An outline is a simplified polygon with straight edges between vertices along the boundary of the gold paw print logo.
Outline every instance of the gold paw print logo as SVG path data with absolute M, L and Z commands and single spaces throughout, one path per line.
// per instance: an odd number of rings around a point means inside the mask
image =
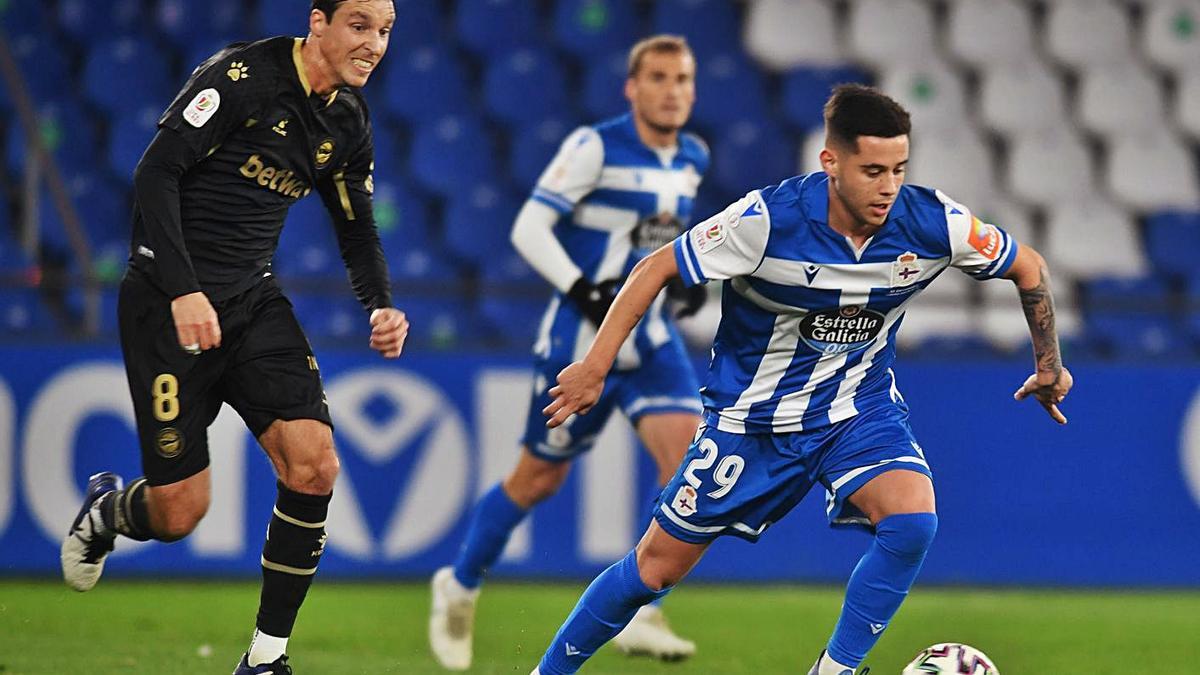
M 248 67 L 242 62 L 232 62 L 229 69 L 226 74 L 234 82 L 249 78 Z
M 289 120 L 287 119 L 283 119 L 273 126 L 272 130 L 281 136 L 287 137 L 287 127 Z

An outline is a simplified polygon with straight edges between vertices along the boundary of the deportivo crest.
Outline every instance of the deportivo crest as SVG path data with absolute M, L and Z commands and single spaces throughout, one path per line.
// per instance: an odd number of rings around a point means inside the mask
M 215 88 L 208 88 L 199 92 L 185 108 L 182 113 L 185 120 L 194 127 L 200 128 L 216 113 L 220 105 L 220 94 Z
M 910 251 L 902 254 L 892 263 L 891 272 L 890 287 L 895 287 L 911 285 L 919 280 L 922 270 L 917 254 Z
M 679 488 L 671 504 L 671 509 L 681 516 L 686 517 L 693 515 L 697 512 L 697 494 L 695 489 L 690 485 L 684 485 Z

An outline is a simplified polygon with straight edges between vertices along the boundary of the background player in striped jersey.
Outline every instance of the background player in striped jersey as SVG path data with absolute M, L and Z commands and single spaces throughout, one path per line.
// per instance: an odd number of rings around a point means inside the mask
M 500 556 L 512 532 L 533 506 L 555 493 L 565 479 L 574 458 L 589 450 L 613 410 L 621 408 L 658 465 L 660 485 L 674 473 L 699 423 L 698 382 L 661 294 L 656 293 L 645 316 L 619 348 L 611 383 L 593 414 L 549 431 L 539 411 L 551 401 L 547 391 L 559 371 L 584 353 L 620 284 L 638 260 L 679 236 L 691 215 L 693 199 L 708 164 L 708 149 L 696 136 L 681 131 L 693 106 L 695 61 L 684 39 L 655 35 L 631 48 L 625 94 L 631 104 L 631 113 L 572 132 L 545 171 L 515 221 L 511 241 L 524 258 L 557 290 L 545 313 L 535 347 L 535 382 L 520 458 L 511 473 L 482 497 L 473 512 L 465 541 L 453 565 L 440 569 L 433 578 L 430 645 L 438 661 L 449 669 L 465 669 L 471 664 L 474 608 L 484 573 Z M 674 660 L 692 655 L 696 646 L 672 633 L 657 606 L 646 606 L 615 643 L 624 651 Z M 684 290 L 682 313 L 695 312 L 704 299 L 703 288 Z
M 120 288 L 118 312 L 124 358 L 138 426 L 144 475 L 123 488 L 117 475 L 104 471 L 89 479 L 87 497 L 61 548 L 65 582 L 80 592 L 94 587 L 117 537 L 170 542 L 185 538 L 205 515 L 212 495 L 207 430 L 224 402 L 235 408 L 271 460 L 277 475 L 276 500 L 262 553 L 262 593 L 253 638 L 234 675 L 292 673 L 284 650 L 324 550 L 326 517 L 339 465 L 318 365 L 304 334 L 270 269 L 288 208 L 315 189 L 329 212 L 354 292 L 369 314 L 370 346 L 387 358 L 399 357 L 409 328 L 404 314 L 391 306 L 390 281 L 374 222 L 372 199 L 373 144 L 367 107 L 359 91 L 384 55 L 395 16 L 392 0 L 312 0 L 306 39 L 287 36 L 231 45 L 200 65 L 160 120 L 158 132 L 138 164 L 134 178 L 136 204 L 129 265 Z
M 872 88 L 846 84 L 837 88 L 825 107 L 826 143 L 820 157 L 824 171 L 792 178 L 750 194 L 638 263 L 585 357 L 562 372 L 545 412 L 554 428 L 593 408 L 619 345 L 664 284 L 679 276 L 689 285 L 724 279 L 723 312 L 704 389 L 705 423 L 679 471 L 662 492 L 651 525 L 633 552 L 596 578 L 558 632 L 534 673 L 545 675 L 574 672 L 642 605 L 665 594 L 697 563 L 712 540 L 726 533 L 753 541 L 818 483 L 826 489 L 830 524 L 865 526 L 875 538 L 850 576 L 839 622 L 809 675 L 851 675 L 888 625 L 918 574 L 937 527 L 931 470 L 907 422 L 907 408 L 892 374 L 895 335 L 909 301 L 946 269 L 953 266 L 979 279 L 1002 277 L 1014 280 L 1027 317 L 1035 355 L 1035 371 L 1016 392 L 1015 398 L 1035 397 L 1057 423 L 1067 422 L 1057 407 L 1073 384 L 1061 362 L 1046 264 L 1042 257 L 937 190 L 902 185 L 908 157 L 910 116 L 898 103 Z

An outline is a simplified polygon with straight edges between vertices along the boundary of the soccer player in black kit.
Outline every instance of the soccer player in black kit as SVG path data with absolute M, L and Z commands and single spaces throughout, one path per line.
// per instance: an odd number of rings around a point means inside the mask
M 332 216 L 341 253 L 355 294 L 369 312 L 370 346 L 388 358 L 399 357 L 409 326 L 403 313 L 391 306 L 389 277 L 374 224 L 371 199 L 373 159 L 371 130 L 365 103 L 358 92 L 385 53 L 395 15 L 392 0 L 313 0 L 307 38 L 280 37 L 229 46 L 199 66 L 159 122 L 159 131 L 138 164 L 134 180 L 136 202 L 129 264 L 120 288 L 118 312 L 122 346 L 136 416 L 144 474 L 124 487 L 117 475 L 106 472 L 90 477 L 85 501 L 61 548 L 65 582 L 80 592 L 95 586 L 117 534 L 137 540 L 177 541 L 190 533 L 206 512 L 211 497 L 207 430 L 225 401 L 239 413 L 272 462 L 277 475 L 277 497 L 261 558 L 263 581 L 255 634 L 234 675 L 291 673 L 284 650 L 324 547 L 326 513 L 339 467 L 317 362 L 269 266 L 289 206 L 315 189 Z

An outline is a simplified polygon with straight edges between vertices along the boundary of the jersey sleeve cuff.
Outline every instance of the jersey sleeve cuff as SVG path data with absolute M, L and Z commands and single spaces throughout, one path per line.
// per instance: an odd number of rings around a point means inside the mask
M 980 273 L 979 278 L 986 279 L 1001 277 L 1007 272 L 1015 260 L 1019 245 L 1016 239 L 1004 232 L 1004 248 L 998 257 Z
M 550 207 L 560 214 L 564 215 L 573 211 L 575 205 L 565 197 L 556 193 L 540 188 L 535 188 L 531 196 L 531 198 Z
M 690 241 L 690 231 L 686 231 L 674 241 L 673 248 L 680 277 L 685 286 L 691 287 L 708 281 L 701 269 Z

